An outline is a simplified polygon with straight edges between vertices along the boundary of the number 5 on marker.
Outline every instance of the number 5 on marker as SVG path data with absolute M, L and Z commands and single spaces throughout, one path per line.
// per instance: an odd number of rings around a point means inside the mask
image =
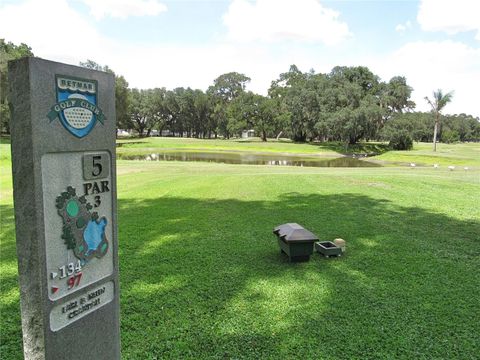
M 98 153 L 84 154 L 82 158 L 83 170 L 83 176 L 84 180 L 95 180 L 109 177 L 110 171 L 110 162 L 108 153 L 104 152 L 100 152 Z

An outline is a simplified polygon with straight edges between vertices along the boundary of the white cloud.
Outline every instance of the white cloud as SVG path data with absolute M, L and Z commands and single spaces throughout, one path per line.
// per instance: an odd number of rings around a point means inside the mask
M 289 68 L 284 65 L 283 58 L 274 59 L 268 51 L 261 47 L 246 47 L 235 45 L 224 44 L 196 47 L 160 46 L 148 48 L 132 46 L 127 49 L 129 53 L 141 53 L 146 55 L 142 57 L 141 67 L 138 63 L 138 59 L 133 56 L 117 56 L 114 60 L 112 57 L 111 67 L 124 74 L 132 87 L 149 88 L 162 86 L 171 89 L 182 86 L 206 90 L 208 86 L 212 85 L 214 79 L 224 73 L 235 71 L 249 76 L 252 80 L 246 87 L 250 90 L 265 94 L 272 80 Z
M 92 55 L 103 53 L 103 48 L 108 44 L 108 40 L 103 38 L 88 21 L 70 7 L 66 0 L 51 0 L 47 1 L 33 0 L 28 0 L 18 4 L 7 5 L 0 8 L 0 35 L 8 41 L 18 44 L 23 42 L 32 47 L 34 54 L 41 57 L 70 62 L 77 56 L 81 56 L 82 61 L 88 58 L 97 58 Z M 81 36 L 75 36 L 75 32 L 64 30 L 68 27 L 62 28 L 62 21 L 66 21 L 66 25 L 74 24 L 77 31 L 81 32 Z
M 369 61 L 368 64 L 372 70 L 386 80 L 396 75 L 406 76 L 408 84 L 414 88 L 412 99 L 416 102 L 418 111 L 430 111 L 429 107 L 423 98 L 431 95 L 434 90 L 441 89 L 445 91 L 455 91 L 452 102 L 447 105 L 444 112 L 452 114 L 465 112 L 480 117 L 480 107 L 478 103 L 478 93 L 476 88 L 480 80 L 480 48 L 470 47 L 462 43 L 450 41 L 432 42 L 417 41 L 407 44 L 386 57 Z
M 396 31 L 402 34 L 406 31 L 406 30 L 411 28 L 411 23 L 412 22 L 408 21 L 404 24 L 398 24 L 395 28 Z
M 428 106 L 423 98 L 439 88 L 445 91 L 455 90 L 453 101 L 444 109 L 448 113 L 466 112 L 480 117 L 477 86 L 480 82 L 480 49 L 454 41 L 408 43 L 396 51 L 384 56 L 373 54 L 368 58 L 361 58 L 355 54 L 334 51 L 322 52 L 315 48 L 298 44 L 283 45 L 279 48 L 263 44 L 213 43 L 196 46 L 169 46 L 158 44 L 148 46 L 132 43 L 114 41 L 103 36 L 96 30 L 94 21 L 74 11 L 66 0 L 51 0 L 47 1 L 29 0 L 19 4 L 0 6 L 0 33 L 2 37 L 17 44 L 23 42 L 32 47 L 36 56 L 75 65 L 88 59 L 107 65 L 126 78 L 132 87 L 146 88 L 163 87 L 170 89 L 181 86 L 205 90 L 217 76 L 230 71 L 242 72 L 253 79 L 247 89 L 265 94 L 272 80 L 276 79 L 280 73 L 288 71 L 289 65 L 296 64 L 304 72 L 313 67 L 317 72 L 329 72 L 334 65 L 366 66 L 387 81 L 393 76 L 402 75 L 407 76 L 407 82 L 414 88 L 413 99 L 417 104 L 417 110 L 428 111 Z M 81 41 L 70 32 L 59 30 L 58 22 L 51 21 L 54 10 L 71 24 L 75 24 L 86 41 Z
M 472 31 L 477 31 L 476 39 L 480 41 L 480 2 L 477 0 L 421 0 L 417 20 L 421 26 L 422 30 L 429 31 L 441 31 L 451 35 L 461 32 Z
M 323 6 L 316 0 L 258 0 L 254 2 L 246 0 L 233 0 L 223 18 L 224 22 L 228 29 L 228 37 L 234 40 L 244 42 L 259 40 L 265 41 L 290 40 L 297 40 L 311 42 L 320 42 L 330 45 L 336 44 L 351 36 L 347 24 L 338 19 L 339 13 Z
M 204 90 L 221 74 L 232 71 L 242 72 L 252 78 L 249 88 L 255 91 L 265 93 L 271 82 L 279 73 L 287 70 L 289 62 L 282 56 L 274 57 L 262 46 L 250 46 L 222 44 L 213 44 L 197 46 L 179 46 L 153 45 L 149 46 L 126 42 L 118 42 L 102 36 L 95 28 L 95 23 L 89 21 L 87 16 L 83 16 L 70 7 L 68 0 L 50 0 L 46 3 L 39 0 L 27 0 L 22 3 L 0 6 L 0 31 L 1 37 L 16 44 L 25 43 L 32 47 L 35 56 L 75 65 L 89 58 L 101 64 L 106 65 L 125 77 L 132 87 L 146 88 L 157 87 L 165 87 L 171 89 L 179 86 L 197 88 Z M 82 30 L 80 38 L 67 31 L 60 31 L 58 22 L 45 20 L 51 19 L 54 11 Z
M 82 0 L 90 9 L 90 13 L 98 20 L 99 20 L 107 16 L 124 19 L 130 16 L 155 16 L 162 12 L 167 11 L 167 6 L 155 0 Z

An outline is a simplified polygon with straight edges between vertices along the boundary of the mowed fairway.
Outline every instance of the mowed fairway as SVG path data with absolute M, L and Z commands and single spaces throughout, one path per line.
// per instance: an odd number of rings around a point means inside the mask
M 380 168 L 304 168 L 168 162 L 118 161 L 118 213 L 121 292 L 121 323 L 122 355 L 123 359 L 368 359 L 472 359 L 478 357 L 480 340 L 480 171 L 396 167 Z M 0 328 L 0 358 L 22 359 L 22 349 L 9 158 L 2 157 L 1 177 Z M 347 240 L 347 255 L 337 259 L 326 259 L 314 254 L 309 262 L 292 264 L 281 254 L 272 231 L 274 226 L 287 222 L 298 222 L 326 241 L 339 237 Z

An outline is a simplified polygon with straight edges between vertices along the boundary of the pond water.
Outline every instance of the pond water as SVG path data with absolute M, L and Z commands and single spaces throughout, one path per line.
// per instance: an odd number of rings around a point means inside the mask
M 168 161 L 191 161 L 212 162 L 234 164 L 267 165 L 290 166 L 321 167 L 379 167 L 379 164 L 350 157 L 328 158 L 321 158 L 305 157 L 292 155 L 253 153 L 202 152 L 187 152 L 177 151 L 173 152 L 170 151 L 143 155 L 121 154 L 117 155 L 119 159 L 126 160 Z

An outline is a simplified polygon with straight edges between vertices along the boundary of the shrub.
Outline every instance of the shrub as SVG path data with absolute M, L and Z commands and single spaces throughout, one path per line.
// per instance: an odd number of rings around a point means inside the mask
M 399 131 L 392 132 L 390 136 L 390 140 L 389 145 L 392 149 L 397 150 L 411 150 L 413 147 L 413 141 L 411 135 L 405 130 L 397 130 Z
M 441 141 L 445 143 L 451 143 L 458 142 L 460 139 L 460 137 L 457 131 L 455 130 L 445 130 L 444 132 L 443 130 L 441 137 Z

